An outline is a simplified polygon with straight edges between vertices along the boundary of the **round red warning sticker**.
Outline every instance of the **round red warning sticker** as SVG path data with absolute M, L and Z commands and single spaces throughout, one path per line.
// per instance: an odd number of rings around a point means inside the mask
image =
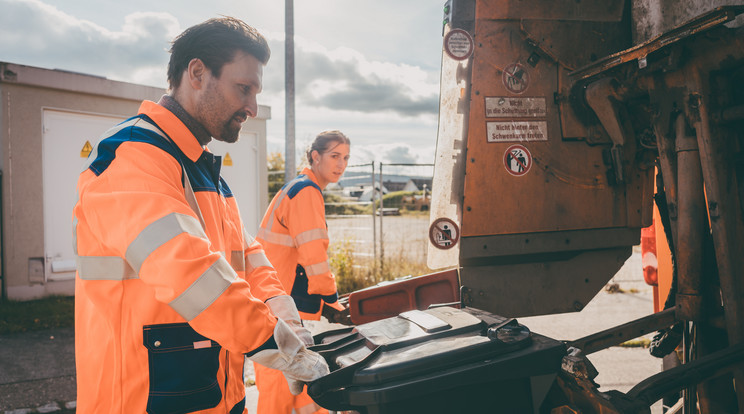
M 449 57 L 455 60 L 466 60 L 472 55 L 474 47 L 474 42 L 472 36 L 466 31 L 462 29 L 453 29 L 448 32 L 444 39 L 444 47 L 445 51 Z
M 436 248 L 444 250 L 453 248 L 459 242 L 459 228 L 453 220 L 446 218 L 437 218 L 431 225 L 429 231 L 429 237 L 431 242 Z
M 506 89 L 511 92 L 517 94 L 523 93 L 529 85 L 530 78 L 529 73 L 525 67 L 518 63 L 507 65 L 502 74 L 502 81 Z
M 504 152 L 504 162 L 507 172 L 515 176 L 521 176 L 526 174 L 530 169 L 532 165 L 532 156 L 528 149 L 522 145 L 512 145 Z

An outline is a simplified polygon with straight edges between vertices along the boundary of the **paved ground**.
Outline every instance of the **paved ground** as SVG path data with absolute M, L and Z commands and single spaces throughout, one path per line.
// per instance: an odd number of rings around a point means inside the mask
M 57 329 L 23 334 L 0 336 L 0 413 L 9 414 L 45 413 L 50 412 L 64 413 L 73 412 L 75 404 L 74 337 L 72 329 Z M 636 250 L 626 264 L 611 282 L 618 284 L 622 293 L 610 293 L 603 290 L 579 313 L 523 318 L 519 321 L 535 332 L 558 339 L 571 340 L 650 314 L 652 310 L 651 288 L 643 282 L 640 267 L 640 254 Z M 651 357 L 646 349 L 614 347 L 588 356 L 600 373 L 596 380 L 602 391 L 613 390 L 626 391 L 643 379 L 660 371 L 661 361 Z M 248 386 L 247 390 L 247 406 L 250 413 L 256 413 L 257 392 L 255 386 Z M 401 220 L 385 221 L 387 228 L 406 226 L 420 226 L 417 222 Z M 659 402 L 651 409 L 654 414 L 661 413 L 661 408 Z M 252 366 L 248 365 L 246 370 L 247 378 L 253 378 Z M 325 325 L 320 325 L 316 329 L 324 329 Z M 420 233 L 412 230 L 410 234 Z
M 56 412 L 73 408 L 76 399 L 74 355 L 74 333 L 71 329 L 56 329 L 0 336 L 0 412 L 23 414 L 23 409 L 33 409 L 37 412 Z

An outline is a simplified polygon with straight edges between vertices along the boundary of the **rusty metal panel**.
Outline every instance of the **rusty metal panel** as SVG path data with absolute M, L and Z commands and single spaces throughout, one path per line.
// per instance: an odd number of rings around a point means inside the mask
M 593 0 L 589 1 L 571 0 L 502 0 L 500 1 L 484 1 L 478 2 L 477 12 L 480 19 L 526 19 L 604 21 L 620 21 L 627 6 L 625 0 Z
M 519 25 L 525 36 L 526 40 L 541 52 L 549 56 L 561 66 L 571 70 L 575 70 L 584 65 L 602 58 L 609 52 L 623 50 L 631 45 L 631 37 L 627 26 L 621 23 L 609 22 L 571 21 L 522 20 Z
M 563 139 L 560 116 L 555 100 L 559 88 L 558 75 L 561 66 L 551 59 L 531 60 L 535 47 L 528 41 L 520 22 L 483 20 L 478 14 L 475 33 L 476 45 L 473 57 L 472 79 L 462 226 L 462 237 L 621 227 L 639 227 L 642 221 L 639 205 L 649 174 L 628 169 L 625 184 L 617 186 L 608 181 L 602 146 L 592 146 L 582 141 L 568 141 Z M 632 165 L 633 143 L 629 141 L 625 150 L 627 165 Z

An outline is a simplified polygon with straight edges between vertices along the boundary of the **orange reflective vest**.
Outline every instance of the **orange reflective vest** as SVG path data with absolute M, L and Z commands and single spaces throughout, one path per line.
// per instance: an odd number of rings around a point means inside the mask
M 260 245 L 245 233 L 235 199 L 219 174 L 221 159 L 204 150 L 185 125 L 167 109 L 146 100 L 138 115 L 107 131 L 92 152 L 78 182 L 78 199 L 73 213 L 77 267 L 75 315 L 78 413 L 246 413 L 243 374 L 244 355 L 272 342 L 276 319 L 263 301 L 285 293 Z
M 266 255 L 277 271 L 280 280 L 284 288 L 294 299 L 301 317 L 308 320 L 319 320 L 324 303 L 340 310 L 344 308 L 339 305 L 335 280 L 330 268 L 327 253 L 329 242 L 325 217 L 325 207 L 322 192 L 313 173 L 309 168 L 305 168 L 297 177 L 284 185 L 279 193 L 274 197 L 263 218 L 256 238 L 264 247 Z

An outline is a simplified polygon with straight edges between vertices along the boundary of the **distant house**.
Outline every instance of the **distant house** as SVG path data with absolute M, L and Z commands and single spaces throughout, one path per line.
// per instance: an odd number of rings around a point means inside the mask
M 373 179 L 372 174 L 367 172 L 347 171 L 338 183 L 343 190 L 344 195 L 358 199 L 358 201 L 370 201 L 372 197 Z M 407 191 L 414 192 L 423 190 L 424 186 L 430 190 L 432 181 L 432 177 L 414 177 L 405 175 L 391 174 L 384 174 L 383 178 L 382 193 L 386 194 L 390 192 L 403 191 Z M 374 186 L 379 192 L 379 175 L 374 175 Z
M 430 191 L 432 187 L 433 177 L 412 177 L 411 179 L 416 186 L 419 190 L 423 190 L 425 188 L 429 190 Z
M 384 186 L 390 191 L 406 191 L 413 192 L 419 190 L 415 183 L 410 178 L 406 178 L 402 177 L 398 178 L 394 179 L 386 180 L 383 181 Z
M 379 193 L 379 185 L 374 186 L 374 191 L 371 185 L 366 187 L 358 197 L 358 201 L 363 202 L 368 202 L 372 201 L 373 193 Z M 383 186 L 383 194 L 385 194 L 389 191 Z M 378 194 L 375 198 L 379 198 Z

